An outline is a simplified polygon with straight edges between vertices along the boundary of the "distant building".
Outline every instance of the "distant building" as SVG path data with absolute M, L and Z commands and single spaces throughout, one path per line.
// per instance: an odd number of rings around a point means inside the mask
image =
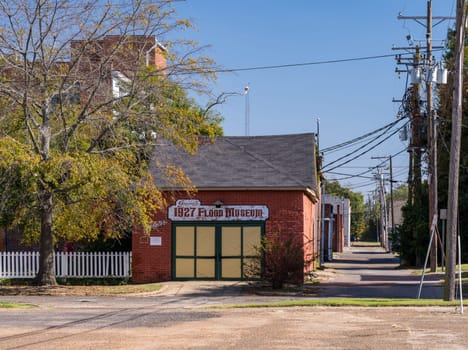
M 325 208 L 324 219 L 324 252 L 326 259 L 331 260 L 332 256 L 332 252 L 343 252 L 344 247 L 351 247 L 351 234 L 350 230 L 351 226 L 351 208 L 349 199 L 332 195 L 325 195 L 322 199 Z
M 90 93 L 89 88 L 91 88 L 94 96 L 95 101 L 107 100 L 113 97 L 121 97 L 128 93 L 128 84 L 144 65 L 156 67 L 156 72 L 162 76 L 166 76 L 167 60 L 166 61 L 167 52 L 166 48 L 156 40 L 155 36 L 137 35 L 129 35 L 125 36 L 115 35 L 107 35 L 103 39 L 94 41 L 74 40 L 71 43 L 71 62 L 77 62 L 76 66 L 72 67 L 71 78 L 75 75 L 79 78 L 78 82 L 80 86 L 80 93 L 87 97 Z M 95 84 L 92 77 L 99 77 L 103 86 L 97 91 L 94 90 Z M 84 76 L 89 77 L 89 80 L 80 79 Z
M 407 203 L 407 201 L 405 200 L 394 200 L 393 204 L 394 218 L 394 222 L 396 227 L 402 224 L 403 222 L 403 214 L 402 210 L 403 208 Z M 389 210 L 391 210 L 391 206 L 389 204 Z M 389 213 L 389 217 L 391 217 L 391 213 Z

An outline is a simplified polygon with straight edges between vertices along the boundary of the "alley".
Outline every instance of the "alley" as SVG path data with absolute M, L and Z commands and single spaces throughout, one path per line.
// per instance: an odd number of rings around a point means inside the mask
M 345 249 L 344 253 L 335 253 L 333 261 L 325 263 L 325 271 L 329 277 L 320 283 L 320 297 L 358 297 L 381 298 L 417 298 L 420 281 L 420 270 L 399 268 L 399 258 L 395 254 L 387 252 L 376 244 L 355 242 L 353 246 Z M 421 298 L 428 298 L 441 299 L 443 291 L 441 280 L 444 274 L 426 274 L 422 289 Z

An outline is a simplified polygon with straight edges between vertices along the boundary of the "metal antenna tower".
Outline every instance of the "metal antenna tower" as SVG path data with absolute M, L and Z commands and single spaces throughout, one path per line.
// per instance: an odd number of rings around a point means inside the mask
M 249 136 L 250 134 L 250 110 L 249 93 L 250 87 L 249 89 L 249 84 L 247 84 L 244 89 L 245 103 L 245 136 Z

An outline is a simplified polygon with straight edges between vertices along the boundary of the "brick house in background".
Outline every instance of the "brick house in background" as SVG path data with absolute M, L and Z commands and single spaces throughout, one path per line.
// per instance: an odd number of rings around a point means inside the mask
M 254 246 L 259 244 L 262 238 L 273 234 L 292 235 L 303 244 L 304 269 L 298 273 L 303 276 L 313 270 L 319 253 L 318 206 L 318 189 L 315 134 L 307 134 L 244 137 L 219 137 L 213 142 L 202 138 L 198 150 L 193 156 L 166 141 L 161 141 L 154 153 L 154 162 L 152 170 L 157 186 L 162 190 L 168 204 L 156 215 L 149 237 L 136 228 L 133 234 L 132 250 L 133 254 L 133 280 L 138 283 L 185 279 L 232 279 L 237 280 L 245 278 L 247 264 L 255 253 Z M 173 165 L 180 167 L 198 190 L 190 195 L 167 180 L 166 168 Z
M 71 62 L 79 62 L 72 69 L 72 76 L 75 75 L 79 78 L 80 88 L 80 93 L 89 96 L 92 90 L 96 102 L 115 97 L 121 97 L 126 93 L 125 89 L 122 89 L 126 82 L 130 82 L 133 76 L 144 66 L 152 66 L 156 67 L 156 72 L 162 76 L 166 76 L 167 60 L 167 50 L 154 36 L 136 35 L 118 36 L 120 35 L 107 35 L 103 39 L 90 42 L 81 40 L 73 40 L 71 43 Z M 97 79 L 93 79 L 93 77 L 100 77 L 104 82 L 103 87 L 94 92 Z M 83 77 L 89 77 L 89 79 L 80 79 Z
M 67 103 L 76 104 L 83 103 L 86 97 L 93 93 L 93 102 L 96 103 L 124 96 L 126 92 L 123 86 L 142 66 L 153 66 L 158 74 L 165 77 L 167 65 L 167 50 L 154 36 L 136 35 L 121 36 L 117 35 L 108 35 L 99 40 L 90 41 L 75 40 L 71 41 L 70 54 L 70 61 L 57 62 L 55 68 L 59 75 L 66 74 L 68 84 L 74 89 L 67 89 L 65 96 L 57 96 L 53 102 L 58 102 L 60 98 L 66 98 Z M 39 250 L 37 245 L 31 246 L 23 244 L 21 238 L 21 233 L 15 229 L 8 231 L 0 227 L 0 251 L 18 251 Z M 0 72 L 2 76 L 15 76 L 21 72 L 12 67 L 1 67 Z M 111 53 L 116 55 L 110 60 L 106 59 Z M 94 77 L 104 78 L 97 87 L 99 80 Z M 76 63 L 71 67 L 72 62 Z

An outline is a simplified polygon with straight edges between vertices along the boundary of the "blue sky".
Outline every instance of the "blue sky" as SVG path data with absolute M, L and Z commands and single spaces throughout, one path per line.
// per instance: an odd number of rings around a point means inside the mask
M 224 68 L 244 68 L 312 62 L 394 54 L 393 46 L 408 46 L 407 34 L 424 44 L 425 28 L 414 21 L 397 19 L 399 12 L 406 16 L 426 15 L 427 0 L 339 0 L 335 1 L 301 0 L 188 0 L 175 3 L 175 9 L 181 17 L 192 19 L 198 30 L 185 32 L 184 36 L 209 46 L 204 52 Z M 250 135 L 263 135 L 316 132 L 317 118 L 320 118 L 320 147 L 325 148 L 353 139 L 395 121 L 399 105 L 391 100 L 401 98 L 405 90 L 406 75 L 399 77 L 394 72 L 396 66 L 394 57 L 380 59 L 273 69 L 245 71 L 219 74 L 217 82 L 210 87 L 214 95 L 224 92 L 243 92 L 245 86 L 249 84 Z M 404 149 L 406 144 L 396 135 L 369 153 L 334 171 L 339 173 L 356 174 L 380 163 L 370 157 L 393 155 Z M 217 109 L 224 117 L 223 126 L 226 136 L 245 135 L 245 96 L 234 96 Z M 362 178 L 342 179 L 341 184 L 366 194 L 377 186 L 374 180 Z M 455 16 L 455 0 L 433 0 L 433 16 Z M 406 181 L 408 160 L 406 151 L 394 158 L 394 172 L 396 180 Z M 453 27 L 453 21 L 445 21 L 434 28 L 434 45 L 446 37 L 447 27 Z M 326 155 L 324 165 L 354 150 L 350 149 Z M 345 177 L 335 174 L 327 174 L 329 179 Z

